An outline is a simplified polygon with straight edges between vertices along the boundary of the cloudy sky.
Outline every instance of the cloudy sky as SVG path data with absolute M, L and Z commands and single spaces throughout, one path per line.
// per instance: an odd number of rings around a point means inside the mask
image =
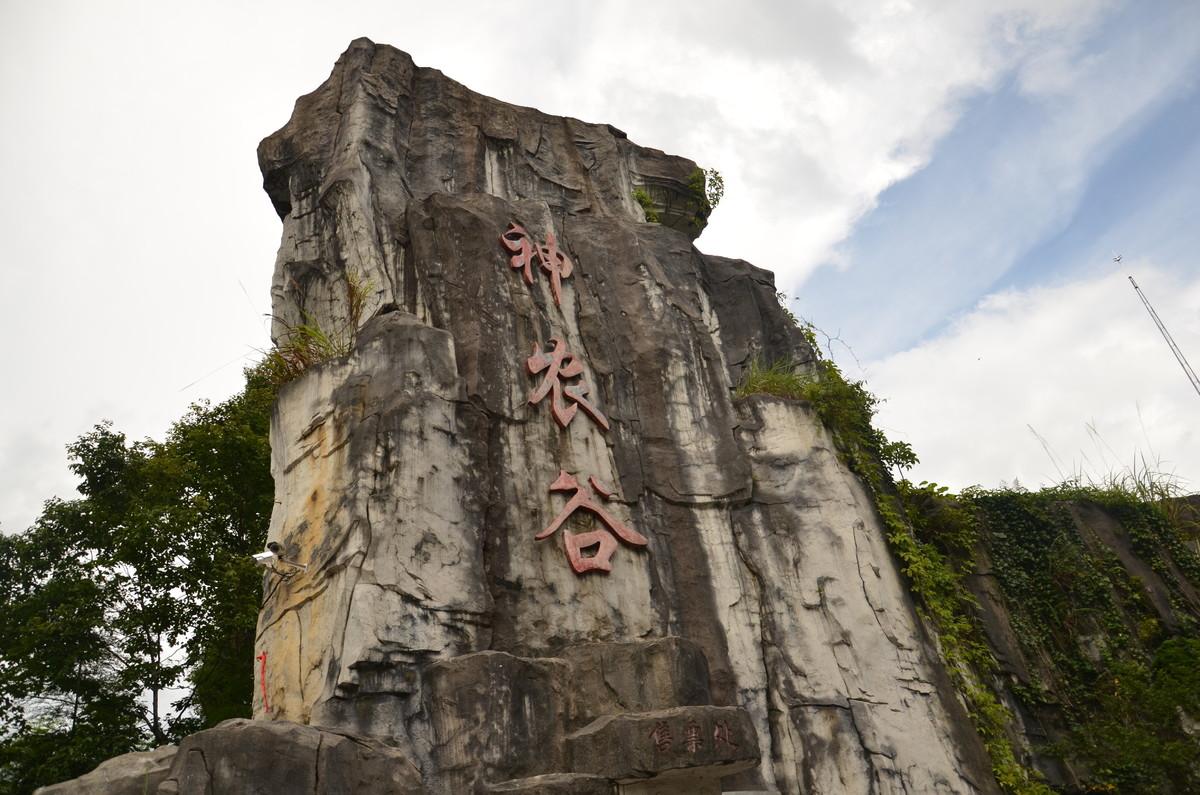
M 103 418 L 135 437 L 158 436 L 196 400 L 220 400 L 240 388 L 240 368 L 269 344 L 264 320 L 279 223 L 259 183 L 256 142 L 286 122 L 296 97 L 318 86 L 350 39 L 363 35 L 399 47 L 480 92 L 553 113 L 615 124 L 640 143 L 691 157 L 724 173 L 727 195 L 698 245 L 707 252 L 742 257 L 776 272 L 799 312 L 825 330 L 844 369 L 887 399 L 879 419 L 889 433 L 912 443 L 923 461 L 915 475 L 952 486 L 1050 483 L 1072 473 L 1103 477 L 1141 456 L 1200 488 L 1200 402 L 1125 279 L 1133 273 L 1186 353 L 1200 363 L 1200 4 L 1186 0 L 1117 3 L 1064 0 L 773 2 L 710 2 L 470 3 L 350 2 L 42 2 L 0 3 L 0 136 L 1 328 L 0 530 L 23 530 L 48 496 L 73 493 L 63 446 Z

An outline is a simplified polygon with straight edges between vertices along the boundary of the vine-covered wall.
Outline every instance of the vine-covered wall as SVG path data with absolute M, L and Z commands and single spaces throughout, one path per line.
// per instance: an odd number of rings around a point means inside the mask
M 1151 503 L 1118 488 L 1066 487 L 1038 491 L 972 491 L 954 498 L 973 526 L 974 544 L 965 583 L 978 603 L 978 617 L 998 663 L 991 685 L 1014 712 L 1013 732 L 1027 761 L 1056 786 L 1069 790 L 1133 792 L 1194 792 L 1200 790 L 1200 745 L 1196 723 L 1200 706 L 1200 560 L 1185 540 L 1194 524 L 1180 501 Z

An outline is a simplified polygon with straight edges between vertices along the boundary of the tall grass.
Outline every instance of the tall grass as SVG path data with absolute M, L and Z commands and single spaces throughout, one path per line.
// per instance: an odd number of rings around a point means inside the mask
M 304 323 L 288 327 L 272 349 L 266 354 L 265 367 L 273 383 L 278 386 L 295 379 L 312 367 L 326 361 L 348 355 L 354 346 L 360 323 L 374 285 L 355 271 L 347 270 L 345 275 L 347 294 L 347 320 L 341 328 L 327 332 L 309 313 L 303 313 Z
M 1128 464 L 1113 465 L 1116 454 L 1091 423 L 1084 423 L 1099 453 L 1101 467 L 1097 467 L 1085 453 L 1081 456 L 1088 466 L 1077 462 L 1069 472 L 1064 472 L 1048 443 L 1032 426 L 1028 426 L 1059 473 L 1058 489 L 1099 492 L 1128 497 L 1154 506 L 1163 513 L 1172 526 L 1184 534 L 1190 545 L 1200 554 L 1200 500 L 1190 499 L 1186 481 L 1164 465 L 1163 460 L 1152 453 L 1150 459 L 1140 450 L 1135 449 Z M 1114 454 L 1112 460 L 1103 453 L 1105 449 Z
M 741 382 L 734 393 L 739 398 L 757 394 L 764 394 L 793 399 L 802 399 L 808 396 L 806 392 L 812 380 L 809 375 L 799 372 L 800 368 L 793 362 L 787 359 L 782 359 L 767 363 L 757 357 L 752 359 L 744 374 Z

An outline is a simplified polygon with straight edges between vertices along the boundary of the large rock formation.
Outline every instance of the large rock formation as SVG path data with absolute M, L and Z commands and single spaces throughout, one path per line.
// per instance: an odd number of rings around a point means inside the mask
M 554 117 L 476 94 L 397 50 L 362 39 L 353 42 L 323 86 L 298 101 L 290 123 L 259 146 L 265 186 L 284 224 L 273 289 L 276 338 L 284 342 L 301 324 L 354 341 L 350 354 L 313 368 L 281 390 L 271 434 L 278 499 L 269 535 L 292 565 L 268 575 L 258 634 L 256 717 L 336 728 L 393 742 L 421 771 L 428 791 L 579 792 L 641 778 L 656 792 L 741 790 L 796 792 L 993 792 L 987 761 L 914 612 L 868 497 L 835 452 L 829 435 L 805 403 L 770 398 L 735 399 L 734 390 L 751 357 L 809 362 L 813 353 L 778 305 L 771 275 L 744 262 L 701 254 L 692 244 L 708 213 L 693 162 L 635 145 L 613 127 Z M 632 192 L 639 187 L 652 198 L 662 223 L 648 223 Z M 581 500 L 591 500 L 555 528 L 555 518 Z
M 997 791 L 987 758 L 889 553 L 872 497 L 839 458 L 829 432 L 805 401 L 735 394 L 746 365 L 757 357 L 811 367 L 814 354 L 777 301 L 771 275 L 740 261 L 704 255 L 691 244 L 707 220 L 702 175 L 690 161 L 633 145 L 615 128 L 548 116 L 474 94 L 396 50 L 359 39 L 259 152 L 266 188 L 284 224 L 273 289 L 276 339 L 284 352 L 298 339 L 345 349 L 282 388 L 271 429 L 277 497 L 257 640 L 254 721 L 231 720 L 168 747 L 113 758 L 83 777 L 39 790 L 46 795 L 209 795 L 213 793 L 623 795 Z M 1194 791 L 1195 756 L 1145 764 L 1147 742 L 1178 749 L 1200 735 L 1196 717 L 1179 703 L 1200 622 L 1200 558 L 1175 530 L 1200 537 L 1200 500 L 1150 504 L 1113 490 L 971 491 L 954 498 L 918 487 L 904 500 L 927 563 L 943 555 L 962 577 L 960 601 L 996 662 L 967 661 L 957 673 L 978 708 L 989 689 L 1012 714 L 1007 737 L 1015 757 L 1054 787 Z M 1114 722 L 1138 726 L 1088 743 Z M 1100 729 L 1086 727 L 1087 710 L 1106 710 Z M 1089 705 L 1090 689 L 1112 691 Z
M 177 748 L 171 744 L 148 751 L 127 753 L 109 759 L 90 772 L 78 778 L 36 790 L 36 795 L 144 795 L 157 792 L 159 786 L 168 776 Z
M 284 346 L 306 334 L 346 345 L 347 354 L 310 368 L 280 391 L 271 434 L 277 499 L 269 536 L 279 559 L 267 574 L 257 639 L 255 722 L 233 721 L 189 737 L 179 748 L 119 758 L 53 792 L 228 792 L 627 793 L 995 791 L 988 762 L 911 605 L 868 495 L 836 454 L 829 433 L 804 402 L 733 394 L 753 358 L 809 364 L 814 353 L 778 304 L 771 275 L 742 261 L 704 255 L 691 244 L 707 220 L 702 174 L 691 161 L 634 145 L 616 128 L 554 117 L 475 94 L 395 49 L 358 39 L 315 92 L 299 100 L 291 121 L 259 147 L 265 186 L 285 226 L 272 288 L 276 341 Z M 661 223 L 648 223 L 634 189 L 646 192 Z

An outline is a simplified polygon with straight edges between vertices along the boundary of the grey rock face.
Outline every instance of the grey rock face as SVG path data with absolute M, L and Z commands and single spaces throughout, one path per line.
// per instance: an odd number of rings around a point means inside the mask
M 792 767 L 775 766 L 776 784 L 782 791 L 833 792 L 848 778 L 882 791 L 959 792 L 991 787 L 985 759 L 971 741 L 967 721 L 942 670 L 934 663 L 884 540 L 883 530 L 859 481 L 838 461 L 830 436 L 805 404 L 760 396 L 739 404 L 739 432 L 755 475 L 756 499 L 732 512 L 734 543 L 749 576 L 736 583 L 746 597 L 735 600 L 725 624 L 740 644 L 761 643 L 764 654 L 737 674 L 740 682 L 763 688 L 772 736 L 800 737 Z M 759 695 L 747 686 L 741 696 L 755 704 Z
M 350 355 L 313 368 L 281 391 L 271 432 L 277 501 L 269 535 L 308 571 L 268 577 L 257 642 L 266 662 L 256 673 L 256 715 L 384 737 L 419 767 L 431 792 L 451 786 L 592 786 L 544 776 L 593 773 L 639 793 L 721 791 L 714 775 L 654 762 L 650 717 L 664 710 L 733 710 L 757 761 L 723 764 L 724 788 L 789 792 L 970 792 L 995 790 L 981 745 L 948 687 L 902 585 L 871 505 L 811 410 L 795 402 L 732 395 L 752 357 L 810 363 L 813 354 L 777 304 L 771 274 L 737 260 L 702 255 L 692 244 L 706 212 L 689 186 L 695 164 L 635 145 L 610 127 L 557 118 L 477 95 L 394 49 L 357 40 L 321 87 L 298 102 L 291 121 L 259 146 L 265 186 L 285 226 L 272 290 L 277 337 L 301 321 L 358 335 Z M 529 402 L 542 380 L 530 354 L 549 353 L 554 339 L 570 349 L 581 371 L 566 386 L 590 402 L 564 427 L 552 417 L 551 397 Z M 543 261 L 533 260 L 528 281 L 500 239 L 515 223 L 535 248 L 555 242 L 574 266 L 557 291 Z M 567 555 L 585 539 L 611 556 L 611 571 L 575 574 Z M 658 778 L 583 762 L 615 748 Z M 647 224 L 631 192 L 645 187 L 663 209 L 665 224 Z M 353 284 L 368 286 L 361 329 L 350 311 Z M 594 500 L 546 537 L 572 498 Z M 605 522 L 645 537 L 645 547 L 608 533 Z
M 447 792 L 468 792 L 478 783 L 527 777 L 569 770 L 563 741 L 570 701 L 570 669 L 564 661 L 553 659 L 526 659 L 500 652 L 482 652 L 432 664 L 427 668 L 425 697 L 429 714 L 433 716 L 434 761 L 440 786 Z
M 702 650 L 695 644 L 677 637 L 645 642 L 581 644 L 564 650 L 561 656 L 571 663 L 571 692 L 575 695 L 570 724 L 577 728 L 599 716 L 644 712 L 680 706 L 695 706 L 711 704 L 708 664 Z
M 756 732 L 745 709 L 708 707 L 707 666 L 699 647 L 677 637 L 653 641 L 584 645 L 567 651 L 562 658 L 523 658 L 495 650 L 468 654 L 429 664 L 424 671 L 424 713 L 431 716 L 432 766 L 438 773 L 429 783 L 430 790 L 451 793 L 474 791 L 501 783 L 518 791 L 595 786 L 594 777 L 606 782 L 646 778 L 653 773 L 685 771 L 695 773 L 689 780 L 710 782 L 758 763 Z M 657 769 L 629 767 L 630 757 L 618 749 L 631 746 L 650 754 L 658 741 L 649 733 L 639 734 L 645 714 L 678 723 L 677 755 L 656 754 Z M 685 723 L 695 722 L 708 743 L 721 738 L 721 752 L 740 747 L 739 753 L 688 755 Z M 608 761 L 599 768 L 593 748 L 604 750 Z M 721 721 L 720 738 L 707 736 L 717 731 L 713 721 Z M 553 777 L 570 770 L 570 778 Z
M 524 779 L 501 782 L 489 786 L 487 791 L 496 795 L 611 795 L 613 786 L 608 778 L 581 774 L 548 774 Z
M 280 721 L 251 721 L 235 719 L 187 737 L 180 745 L 169 774 L 156 791 L 161 795 L 249 795 L 268 792 L 301 795 L 414 795 L 422 793 L 420 773 L 400 752 L 377 741 Z
M 109 759 L 90 772 L 78 778 L 35 790 L 35 795 L 143 795 L 156 792 L 159 784 L 167 778 L 171 763 L 177 752 L 177 748 L 171 744 L 148 751 L 129 753 Z
M 748 714 L 742 709 L 729 707 L 695 706 L 640 713 L 628 713 L 601 717 L 569 736 L 568 742 L 573 768 L 578 771 L 623 781 L 687 772 L 698 778 L 715 779 L 756 766 L 759 760 L 755 731 Z

